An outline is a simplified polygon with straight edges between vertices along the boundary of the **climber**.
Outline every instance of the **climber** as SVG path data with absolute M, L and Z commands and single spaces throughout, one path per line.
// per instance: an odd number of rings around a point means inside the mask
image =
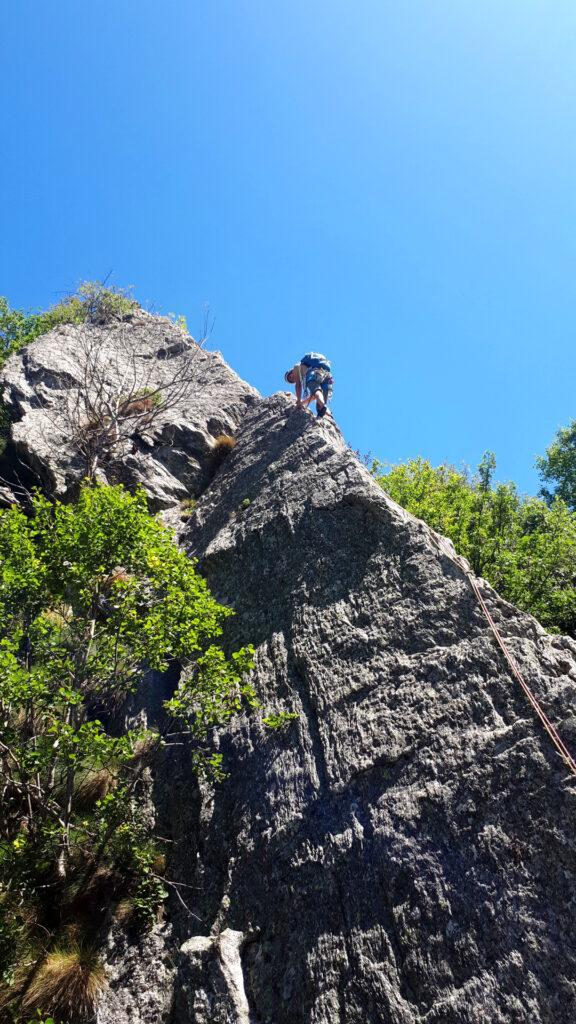
M 286 382 L 295 386 L 297 404 L 298 408 L 305 408 L 315 399 L 318 419 L 322 417 L 327 413 L 327 406 L 332 394 L 333 384 L 330 362 L 320 353 L 311 352 L 305 354 L 297 364 L 284 374 Z

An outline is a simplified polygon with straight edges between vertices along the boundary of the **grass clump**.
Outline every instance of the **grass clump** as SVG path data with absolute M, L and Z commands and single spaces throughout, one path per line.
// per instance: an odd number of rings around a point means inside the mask
M 236 440 L 233 436 L 223 433 L 215 438 L 212 450 L 212 460 L 215 467 L 219 466 L 236 446 Z
M 180 515 L 183 520 L 190 518 L 193 514 L 196 508 L 197 504 L 197 499 L 191 498 L 192 497 L 184 499 L 180 502 Z
M 115 786 L 117 781 L 117 774 L 113 767 L 104 766 L 99 768 L 91 768 L 86 770 L 77 781 L 75 797 L 78 809 L 89 808 L 93 807 L 107 796 Z
M 67 949 L 57 949 L 48 954 L 32 979 L 22 999 L 22 1009 L 27 1012 L 40 1008 L 42 1013 L 50 1012 L 69 1017 L 72 1013 L 77 1018 L 92 1012 L 106 985 L 105 969 L 96 951 L 89 947 L 78 946 Z

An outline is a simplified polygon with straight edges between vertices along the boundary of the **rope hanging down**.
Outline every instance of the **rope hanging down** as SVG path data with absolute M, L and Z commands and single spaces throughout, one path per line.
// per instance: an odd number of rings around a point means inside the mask
M 433 537 L 434 541 L 441 552 L 461 570 L 466 577 L 474 593 L 489 626 L 512 674 L 519 684 L 532 707 L 544 727 L 556 749 L 573 775 L 576 776 L 576 762 L 558 732 L 529 686 L 524 677 L 516 660 L 505 643 L 480 591 L 477 581 L 470 569 L 461 557 L 453 554 L 443 542 L 443 538 Z

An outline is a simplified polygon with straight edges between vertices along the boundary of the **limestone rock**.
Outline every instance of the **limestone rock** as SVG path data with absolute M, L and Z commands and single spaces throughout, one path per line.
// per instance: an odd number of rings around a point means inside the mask
M 259 394 L 230 370 L 219 353 L 208 352 L 199 347 L 172 321 L 140 311 L 128 322 L 113 322 L 107 325 L 63 325 L 49 332 L 9 359 L 0 376 L 0 387 L 12 421 L 11 442 L 0 465 L 0 474 L 14 483 L 40 482 L 52 494 L 61 497 L 85 475 L 87 468 L 71 441 L 70 419 L 82 430 L 91 428 L 84 402 L 78 403 L 79 394 L 97 395 L 103 388 L 116 395 L 157 389 L 160 400 L 180 373 L 184 377 L 192 364 L 193 375 L 170 408 L 156 416 L 149 430 L 128 436 L 113 465 L 101 464 L 98 474 L 103 481 L 145 486 L 154 509 L 169 508 L 205 487 L 211 475 L 214 440 L 220 433 L 233 434 L 246 408 L 257 400 Z
M 159 779 L 159 811 L 174 843 L 167 871 L 191 886 L 193 918 L 172 905 L 174 963 L 169 1024 L 525 1024 L 569 1024 L 575 1017 L 576 796 L 574 784 L 506 668 L 462 570 L 439 550 L 433 532 L 390 501 L 352 454 L 332 422 L 319 423 L 278 394 L 247 413 L 238 432 L 238 444 L 201 499 L 182 536 L 220 600 L 235 606 L 226 641 L 233 646 L 250 641 L 257 645 L 255 683 L 265 712 L 296 711 L 300 717 L 275 734 L 252 713 L 218 735 L 229 778 L 212 790 L 192 783 L 185 759 L 168 759 Z M 534 619 L 511 607 L 481 581 L 482 592 L 507 642 L 549 714 L 569 739 L 576 693 L 576 646 L 570 639 L 548 636 Z M 136 1019 L 144 994 L 132 985 L 132 1010 L 118 1017 L 119 1024 Z

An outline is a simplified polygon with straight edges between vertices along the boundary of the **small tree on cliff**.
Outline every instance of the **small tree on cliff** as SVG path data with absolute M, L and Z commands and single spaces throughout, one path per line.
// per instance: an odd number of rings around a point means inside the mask
M 196 377 L 196 359 L 204 340 L 199 344 L 182 337 L 182 356 L 159 384 L 157 360 L 144 358 L 134 337 L 128 328 L 115 331 L 110 339 L 100 333 L 86 332 L 79 337 L 74 359 L 79 369 L 79 385 L 69 391 L 64 408 L 56 411 L 58 421 L 72 450 L 82 460 L 88 480 L 95 481 L 99 468 L 109 468 L 116 464 L 130 451 L 137 440 L 149 434 L 159 417 L 180 404 L 190 393 Z

